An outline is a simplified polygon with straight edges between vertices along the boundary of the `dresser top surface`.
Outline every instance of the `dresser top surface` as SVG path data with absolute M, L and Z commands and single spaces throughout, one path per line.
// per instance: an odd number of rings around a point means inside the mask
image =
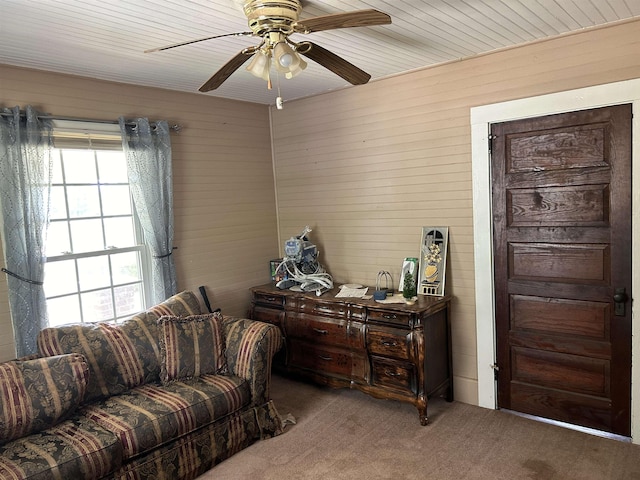
M 404 303 L 383 303 L 376 301 L 372 298 L 367 300 L 355 297 L 336 297 L 341 288 L 336 287 L 323 293 L 322 295 L 318 296 L 313 292 L 298 292 L 285 289 L 278 289 L 273 282 L 251 288 L 254 293 L 281 295 L 287 297 L 304 298 L 321 302 L 341 303 L 362 306 L 370 308 L 399 310 L 418 313 L 427 310 L 436 311 L 446 307 L 452 299 L 451 295 L 441 296 L 436 296 L 418 295 L 418 299 L 412 306 Z M 374 288 L 369 287 L 368 294 L 370 295 Z

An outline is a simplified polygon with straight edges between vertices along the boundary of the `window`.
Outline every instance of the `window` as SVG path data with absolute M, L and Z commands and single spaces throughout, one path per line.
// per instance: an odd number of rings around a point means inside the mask
M 145 274 L 148 254 L 133 210 L 127 175 L 126 160 L 120 144 L 120 137 L 116 134 L 112 142 L 105 141 L 95 142 L 95 135 L 62 135 L 58 132 L 54 154 L 51 197 L 50 222 L 47 233 L 46 248 L 47 259 L 44 283 L 50 326 L 74 322 L 118 321 L 145 309 Z

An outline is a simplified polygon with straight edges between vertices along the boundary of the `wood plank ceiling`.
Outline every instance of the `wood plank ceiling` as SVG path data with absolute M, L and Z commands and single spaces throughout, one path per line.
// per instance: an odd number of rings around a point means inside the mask
M 255 37 L 226 37 L 150 54 L 142 53 L 147 49 L 219 34 L 248 31 L 246 20 L 238 4 L 242 0 L 135 0 L 0 0 L 0 64 L 28 67 L 101 79 L 194 93 L 226 61 L 244 48 L 259 43 Z M 297 41 L 308 39 L 332 51 L 371 74 L 373 80 L 524 43 L 640 16 L 640 0 L 331 0 L 303 0 L 303 18 L 370 8 L 381 10 L 392 17 L 392 25 L 335 30 L 291 37 Z M 309 67 L 298 77 L 280 81 L 281 95 L 287 100 L 310 96 L 349 86 L 343 79 L 309 60 Z M 273 104 L 277 95 L 277 82 L 269 92 L 265 82 L 254 77 L 241 67 L 218 89 L 206 94 L 264 104 Z

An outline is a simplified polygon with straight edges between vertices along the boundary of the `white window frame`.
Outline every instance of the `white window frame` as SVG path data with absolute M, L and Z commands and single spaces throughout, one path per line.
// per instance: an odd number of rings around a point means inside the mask
M 76 273 L 77 287 L 76 292 L 46 296 L 47 300 L 67 297 L 71 295 L 79 295 L 80 323 L 95 323 L 100 322 L 117 323 L 139 312 L 129 312 L 119 315 L 116 310 L 115 289 L 128 285 L 140 284 L 143 311 L 150 303 L 151 284 L 151 261 L 149 249 L 145 243 L 142 229 L 131 198 L 131 210 L 134 227 L 135 245 L 124 247 L 118 247 L 106 245 L 105 249 L 77 253 L 69 252 L 48 256 L 45 262 L 49 263 L 73 260 Z M 59 139 L 60 147 L 56 146 L 56 150 L 75 149 L 87 150 L 96 162 L 96 151 L 107 150 L 115 150 L 122 151 L 119 126 L 114 124 L 107 124 L 96 122 L 54 121 L 54 138 Z M 93 258 L 128 252 L 138 252 L 140 280 L 122 284 L 114 285 L 110 262 L 109 273 L 110 285 L 97 288 L 82 289 L 80 285 L 80 278 L 78 266 L 78 260 L 85 258 Z M 112 319 L 93 320 L 86 318 L 82 306 L 82 294 L 107 289 L 111 289 L 111 299 L 114 309 Z M 83 217 L 82 220 L 117 218 L 124 215 L 104 215 L 101 198 L 99 216 Z M 66 187 L 77 185 L 74 181 L 67 183 L 64 178 L 62 183 L 56 183 L 51 186 L 65 186 L 65 210 L 68 215 L 69 209 L 68 198 L 66 194 Z M 73 218 L 67 217 L 63 219 L 50 219 L 50 224 L 57 222 L 66 222 L 69 229 Z M 68 236 L 73 243 L 71 230 Z M 103 146 L 111 142 L 109 148 Z M 45 292 L 47 279 L 45 276 Z M 125 185 L 130 186 L 128 180 Z

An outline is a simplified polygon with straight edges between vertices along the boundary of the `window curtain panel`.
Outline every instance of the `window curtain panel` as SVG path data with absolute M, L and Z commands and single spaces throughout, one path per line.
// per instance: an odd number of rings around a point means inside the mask
M 172 164 L 169 128 L 166 121 L 155 122 L 152 126 L 146 118 L 139 118 L 132 121 L 120 117 L 119 121 L 123 142 L 123 146 L 127 161 L 129 181 L 135 209 L 143 230 L 145 242 L 150 248 L 152 255 L 151 304 L 157 304 L 177 293 L 177 285 L 175 267 L 172 255 L 174 230 L 173 211 Z
M 37 350 L 36 340 L 38 332 L 48 325 L 45 294 L 43 287 L 44 275 L 46 234 L 49 218 L 53 146 L 52 125 L 50 121 L 38 118 L 38 112 L 28 105 L 23 113 L 19 107 L 1 109 L 0 119 L 0 200 L 2 215 L 5 266 L 2 270 L 7 276 L 9 299 L 17 357 L 34 354 Z

